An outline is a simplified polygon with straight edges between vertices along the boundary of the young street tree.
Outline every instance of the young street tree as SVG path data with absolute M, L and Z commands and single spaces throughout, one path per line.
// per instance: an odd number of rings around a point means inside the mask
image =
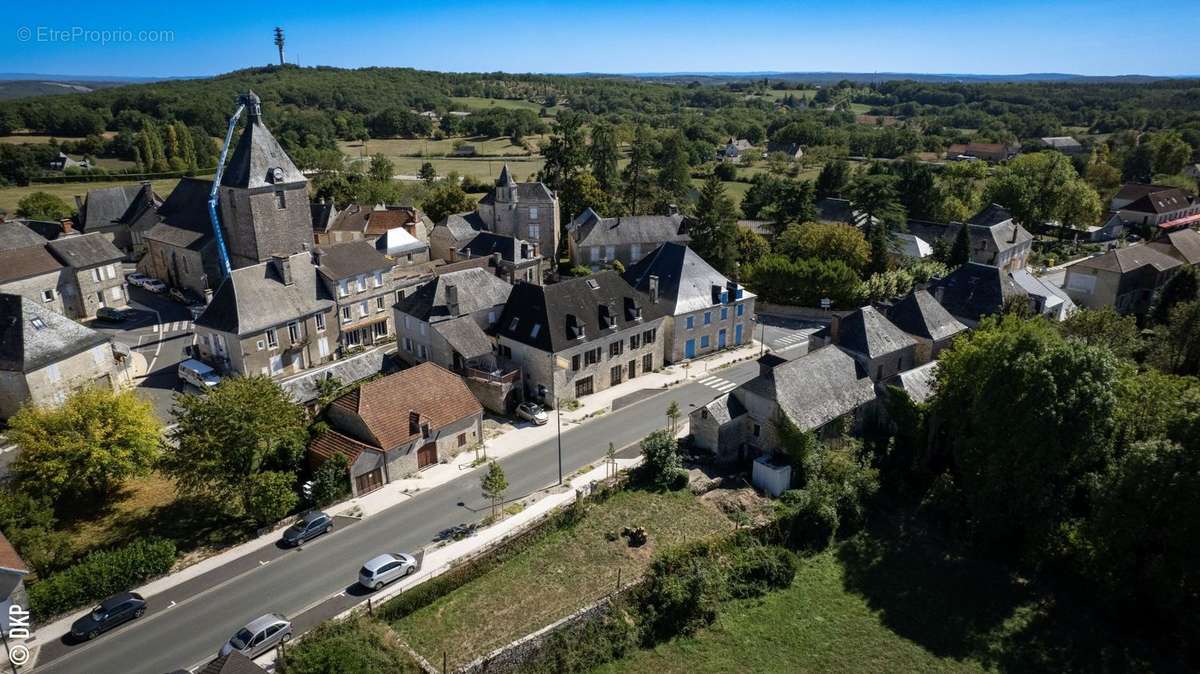
M 677 427 L 681 414 L 677 401 L 672 400 L 667 408 L 666 415 L 668 422 L 667 429 L 673 438 L 677 431 Z
M 73 393 L 59 408 L 23 407 L 9 421 L 8 439 L 22 450 L 13 467 L 19 485 L 51 498 L 63 496 L 91 496 L 102 500 L 112 495 L 127 479 L 148 473 L 159 455 L 161 426 L 150 405 L 130 391 L 118 393 L 96 387 Z
M 497 505 L 502 498 L 509 485 L 502 468 L 495 461 L 491 461 L 488 469 L 481 479 L 481 487 L 483 495 L 491 501 L 491 517 L 495 519 Z
M 307 439 L 306 419 L 303 409 L 294 403 L 282 389 L 268 378 L 255 376 L 225 379 L 205 396 L 185 395 L 179 397 L 173 413 L 178 425 L 170 436 L 177 448 L 164 455 L 163 468 L 175 479 L 181 493 L 207 496 L 218 502 L 240 506 L 243 512 L 252 512 L 253 477 L 264 471 L 295 473 Z

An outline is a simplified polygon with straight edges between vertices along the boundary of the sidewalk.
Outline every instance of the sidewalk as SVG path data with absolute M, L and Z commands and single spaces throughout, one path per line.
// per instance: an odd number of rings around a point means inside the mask
M 691 361 L 686 368 L 682 365 L 670 366 L 587 397 L 578 409 L 562 414 L 564 432 L 594 416 L 601 410 L 609 411 L 614 400 L 647 389 L 665 390 L 689 381 L 706 377 L 724 365 L 756 358 L 760 347 L 758 342 L 752 341 L 741 347 Z M 409 499 L 419 492 L 437 487 L 465 474 L 472 469 L 476 452 L 464 451 L 448 462 L 429 467 L 412 477 L 395 480 L 370 493 L 327 508 L 326 512 L 334 516 L 368 517 Z M 235 546 L 133 590 L 145 597 L 150 597 L 216 569 L 243 556 L 275 544 L 290 520 L 256 538 Z M 488 460 L 501 459 L 556 436 L 558 432 L 552 409 L 550 422 L 540 427 L 527 422 L 486 441 L 480 455 L 486 454 Z M 31 641 L 39 645 L 58 640 L 68 632 L 72 623 L 89 612 L 91 605 L 37 629 Z

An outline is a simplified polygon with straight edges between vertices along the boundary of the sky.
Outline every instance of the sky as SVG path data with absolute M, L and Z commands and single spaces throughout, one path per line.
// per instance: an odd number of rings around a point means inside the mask
M 360 0 L 351 4 L 285 1 L 183 4 L 164 0 L 111 2 L 14 2 L 4 12 L 9 27 L 0 29 L 0 73 L 141 77 L 204 76 L 275 62 L 272 28 L 281 25 L 287 33 L 287 61 L 305 66 L 402 66 L 428 70 L 578 73 L 813 71 L 1008 74 L 1058 72 L 1091 75 L 1200 75 L 1195 42 L 1200 26 L 1196 0 L 1163 0 L 1154 4 L 1153 17 L 1142 16 L 1145 2 L 1102 0 L 994 0 L 990 1 L 834 0 L 795 2 L 739 2 L 595 0 L 453 2 Z

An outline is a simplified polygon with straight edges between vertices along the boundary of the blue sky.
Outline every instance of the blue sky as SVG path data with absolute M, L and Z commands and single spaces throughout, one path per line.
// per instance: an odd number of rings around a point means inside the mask
M 1006 0 L 955 2 L 936 0 L 833 0 L 797 2 L 636 2 L 627 0 L 541 1 L 377 2 L 366 0 L 345 6 L 284 0 L 204 4 L 133 0 L 119 3 L 41 1 L 6 7 L 7 28 L 0 29 L 0 71 L 84 75 L 159 76 L 208 75 L 274 61 L 271 28 L 281 24 L 288 34 L 288 60 L 306 65 L 401 66 L 448 71 L 502 70 L 512 72 L 813 71 L 1001 73 L 1062 72 L 1085 74 L 1200 74 L 1195 46 L 1200 20 L 1195 0 L 1155 2 L 1151 18 L 1143 14 L 1148 4 L 1105 0 Z M 168 39 L 141 40 L 141 31 L 164 31 Z M 117 36 L 104 45 L 101 30 Z

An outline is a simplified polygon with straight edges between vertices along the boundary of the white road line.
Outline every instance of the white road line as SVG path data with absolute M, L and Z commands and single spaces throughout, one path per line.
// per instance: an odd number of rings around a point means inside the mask
M 707 385 L 715 381 L 719 381 L 719 378 L 714 376 L 710 376 L 700 380 L 699 379 L 699 383 Z
M 730 382 L 726 382 L 726 384 L 720 386 L 714 387 L 718 390 L 722 392 L 726 392 L 733 389 L 737 388 L 737 384 Z
M 153 332 L 157 333 L 160 329 L 160 325 L 156 323 L 152 328 Z

